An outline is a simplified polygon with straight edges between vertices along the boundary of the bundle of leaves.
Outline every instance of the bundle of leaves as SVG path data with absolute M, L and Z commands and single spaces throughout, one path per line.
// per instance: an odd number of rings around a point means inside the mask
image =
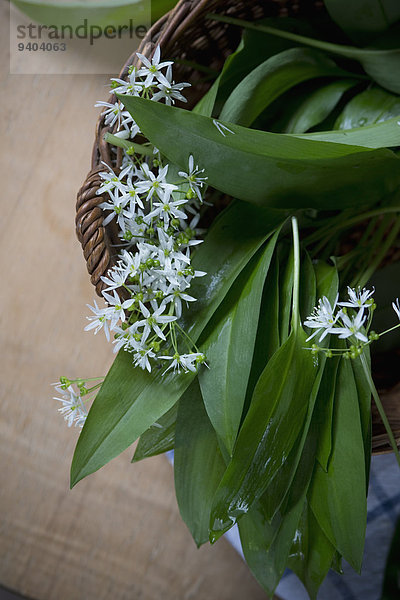
M 353 4 L 331 0 L 326 3 L 334 20 L 324 24 L 324 40 L 306 23 L 291 21 L 235 22 L 244 29 L 243 40 L 193 112 L 136 95 L 118 95 L 140 131 L 175 170 L 186 171 L 190 158 L 203 169 L 213 196 L 228 195 L 234 198 L 214 221 L 201 245 L 196 248 L 190 265 L 206 275 L 191 282 L 190 295 L 198 300 L 183 308 L 177 323 L 208 363 L 179 374 L 156 367 L 149 372 L 132 366 L 131 354 L 121 349 L 94 400 L 76 447 L 71 473 L 72 485 L 104 465 L 140 437 L 132 462 L 175 449 L 175 486 L 180 511 L 197 544 L 213 543 L 237 522 L 245 558 L 261 585 L 272 595 L 287 565 L 297 573 L 313 599 L 330 568 L 339 571 L 342 556 L 360 573 L 366 525 L 366 502 L 371 452 L 371 394 L 385 422 L 394 451 L 398 452 L 371 376 L 370 346 L 393 351 L 399 338 L 380 340 L 389 319 L 400 318 L 400 305 L 391 303 L 398 293 L 397 235 L 400 229 L 400 95 L 400 50 L 395 46 L 399 9 L 391 2 L 383 25 L 373 17 L 354 22 Z M 376 284 L 376 305 L 372 298 L 374 277 Z M 236 20 L 210 16 L 232 23 Z

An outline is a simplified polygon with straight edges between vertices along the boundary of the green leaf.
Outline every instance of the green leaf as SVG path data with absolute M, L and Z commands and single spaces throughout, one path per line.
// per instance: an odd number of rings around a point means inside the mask
M 357 389 L 355 384 L 352 367 L 349 361 L 343 359 L 340 364 L 334 403 L 334 427 L 332 455 L 326 472 L 317 464 L 310 487 L 309 499 L 312 510 L 319 524 L 326 536 L 356 571 L 360 572 L 363 553 L 366 523 L 366 488 L 364 446 L 361 428 Z
M 266 208 L 262 209 L 240 202 L 232 202 L 216 219 L 206 237 L 205 243 L 201 245 L 193 257 L 192 266 L 197 270 L 205 271 L 207 275 L 194 280 L 190 289 L 192 294 L 197 300 L 188 310 L 184 311 L 180 322 L 181 326 L 195 342 L 207 323 L 218 307 L 238 275 L 262 245 L 284 221 L 286 216 L 283 212 Z
M 86 18 L 90 24 L 102 27 L 111 26 L 119 26 L 128 24 L 132 18 L 137 26 L 142 18 L 146 18 L 149 8 L 147 0 L 108 0 L 104 2 L 91 2 L 75 0 L 70 2 L 23 0 L 11 0 L 15 6 L 35 21 L 48 26 L 59 27 L 67 25 L 74 27 L 82 24 Z M 158 19 L 176 4 L 176 0 L 153 0 L 151 4 L 151 17 L 153 21 Z
M 293 46 L 293 42 L 274 37 L 266 38 L 265 34 L 252 30 L 245 29 L 239 46 L 235 52 L 228 56 L 223 68 L 217 99 L 217 107 L 222 107 L 224 103 L 237 85 L 256 67 L 267 59 Z M 272 26 L 279 26 L 288 30 L 307 35 L 312 35 L 313 31 L 309 22 L 295 18 L 286 17 L 285 19 L 277 18 L 268 18 L 261 20 L 264 24 Z
M 173 407 L 162 416 L 148 429 L 141 435 L 133 457 L 132 462 L 137 462 L 145 458 L 161 454 L 174 448 L 175 432 L 175 427 L 177 415 L 178 405 L 177 402 Z
M 342 112 L 338 117 L 334 125 L 334 129 L 351 129 L 371 125 L 385 121 L 393 117 L 400 118 L 400 98 L 380 88 L 375 87 L 365 90 L 351 99 L 346 105 Z
M 291 207 L 340 208 L 373 202 L 396 189 L 400 182 L 399 158 L 392 152 L 385 149 L 373 150 L 356 146 L 302 139 L 291 136 L 248 129 L 234 124 L 225 123 L 232 133 L 221 134 L 217 128 L 215 120 L 172 107 L 140 98 L 123 96 L 123 100 L 145 135 L 169 160 L 182 168 L 186 167 L 190 154 L 195 151 L 196 162 L 206 171 L 209 184 L 228 195 L 263 206 Z
M 97 470 L 122 452 L 173 406 L 190 384 L 194 377 L 193 373 L 184 373 L 177 375 L 168 373 L 163 377 L 161 370 L 152 373 L 133 367 L 131 354 L 120 350 L 90 410 L 90 411 L 77 443 L 71 467 L 71 488 L 83 478 Z
M 294 86 L 309 79 L 320 77 L 334 77 L 350 75 L 338 68 L 335 63 L 320 53 L 310 49 L 300 48 L 291 48 L 269 58 L 258 66 L 246 76 L 232 92 L 224 105 L 219 118 L 224 121 L 228 121 L 245 126 L 250 126 L 259 114 L 277 98 L 282 94 Z
M 316 374 L 311 354 L 303 349 L 305 344 L 305 335 L 301 328 L 297 332 L 293 330 L 287 341 L 274 355 L 268 363 L 255 388 L 249 410 L 239 433 L 232 460 L 216 493 L 210 522 L 211 538 L 213 542 L 234 524 L 238 518 L 247 512 L 263 493 L 286 460 L 303 426 L 308 407 L 308 402 Z
M 343 129 L 332 131 L 308 133 L 304 134 L 290 134 L 298 138 L 312 140 L 338 143 L 341 144 L 348 144 L 354 146 L 362 146 L 368 148 L 375 148 L 394 147 L 400 145 L 400 125 L 399 116 L 391 119 L 374 124 L 360 127 L 348 130 Z
M 327 362 L 324 373 L 319 392 L 319 399 L 316 406 L 316 418 L 319 428 L 319 441 L 316 457 L 321 467 L 326 471 L 328 470 L 328 465 L 332 450 L 333 425 L 334 403 L 337 375 L 340 359 L 339 357 L 332 357 Z
M 368 488 L 370 466 L 372 447 L 371 448 L 372 425 L 371 402 L 371 389 L 368 381 L 365 376 L 364 370 L 360 359 L 359 357 L 352 361 L 353 374 L 357 389 L 359 404 L 360 418 L 362 434 L 364 442 L 364 446 L 366 473 L 366 484 Z M 369 347 L 365 347 L 364 352 L 369 370 L 371 370 L 371 360 Z
M 178 504 L 182 518 L 187 525 L 198 547 L 207 541 L 209 536 L 208 530 L 211 507 L 213 496 L 225 469 L 225 464 L 221 454 L 215 432 L 209 420 L 203 404 L 198 382 L 195 380 L 179 402 L 176 432 L 174 462 L 175 487 Z
M 347 91 L 357 83 L 354 79 L 340 79 L 319 88 L 307 96 L 305 100 L 299 105 L 287 124 L 283 132 L 286 133 L 303 133 L 314 127 L 326 119 L 340 101 L 346 91 Z
M 212 115 L 218 91 L 221 79 L 221 74 L 214 82 L 210 89 L 202 97 L 192 110 L 193 113 L 198 114 L 209 117 Z
M 159 370 L 154 370 L 151 374 L 133 366 L 130 354 L 121 351 L 117 356 L 92 406 L 76 447 L 71 468 L 71 486 L 75 485 L 79 480 L 100 468 L 123 451 L 130 445 L 175 404 L 191 382 L 194 374 L 168 375 L 163 376 Z M 194 342 L 198 340 L 199 336 L 238 275 L 265 240 L 283 220 L 282 213 L 261 211 L 242 203 L 233 203 L 220 215 L 206 236 L 207 242 L 200 247 L 193 258 L 192 264 L 195 269 L 205 269 L 208 273 L 204 277 L 196 279 L 191 288 L 191 292 L 198 300 L 193 307 L 184 312 L 181 323 Z
M 400 5 L 398 0 L 350 0 L 325 0 L 324 4 L 333 20 L 357 43 L 365 43 L 387 30 L 388 27 L 396 22 L 400 17 Z
M 400 49 L 396 48 L 387 50 L 364 49 L 351 46 L 336 44 L 296 34 L 279 29 L 254 22 L 250 22 L 221 15 L 212 15 L 214 20 L 225 22 L 252 29 L 308 46 L 336 55 L 358 61 L 362 66 L 367 74 L 383 87 L 395 93 L 400 93 Z
M 223 442 L 230 456 L 235 442 L 241 419 L 252 360 L 263 288 L 279 232 L 278 230 L 272 237 L 263 250 L 258 253 L 244 270 L 230 291 L 227 299 L 221 308 L 222 318 L 217 315 L 209 325 L 212 331 L 207 341 L 207 363 L 210 369 L 203 369 L 199 374 L 200 387 L 207 412 L 214 429 Z M 229 307 L 230 296 L 234 298 Z
M 272 261 L 267 277 L 266 283 L 264 287 L 254 352 L 246 395 L 244 415 L 246 414 L 257 382 L 268 361 L 278 349 L 280 345 L 279 328 L 279 260 L 276 252 Z
M 270 523 L 265 512 L 264 502 L 268 495 L 266 493 L 239 522 L 239 530 L 244 554 L 247 562 L 255 577 L 271 597 L 287 565 L 289 554 L 293 541 L 297 536 L 298 524 L 303 511 L 306 495 L 309 485 L 314 463 L 314 453 L 316 440 L 315 433 L 310 430 L 303 453 L 292 484 L 284 503 L 286 507 L 281 513 L 277 513 Z
M 316 600 L 319 587 L 322 583 L 330 568 L 335 554 L 335 549 L 323 532 L 313 514 L 308 504 L 306 502 L 300 521 L 297 526 L 296 536 L 289 554 L 288 567 L 296 573 L 308 591 L 311 600 Z

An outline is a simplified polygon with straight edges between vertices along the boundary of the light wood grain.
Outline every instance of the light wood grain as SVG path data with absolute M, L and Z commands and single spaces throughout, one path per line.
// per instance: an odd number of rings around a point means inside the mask
M 0 4 L 2 73 L 0 89 L 2 114 L 1 255 L 2 288 L 0 317 L 2 334 L 0 440 L 1 470 L 0 507 L 0 583 L 36 600 L 153 600 L 266 598 L 242 561 L 223 539 L 214 547 L 197 550 L 179 516 L 174 495 L 172 470 L 163 456 L 135 465 L 130 465 L 132 451 L 128 451 L 70 491 L 68 486 L 69 466 L 78 431 L 67 428 L 57 411 L 49 384 L 63 374 L 92 376 L 105 373 L 112 361 L 111 348 L 102 337 L 83 333 L 87 304 L 94 296 L 74 232 L 74 210 L 75 196 L 88 168 L 97 110 L 93 108 L 94 101 L 105 97 L 104 78 L 99 76 L 8 76 L 8 4 Z

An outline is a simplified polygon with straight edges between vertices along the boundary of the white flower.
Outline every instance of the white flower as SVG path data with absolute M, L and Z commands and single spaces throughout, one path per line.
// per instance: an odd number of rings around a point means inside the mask
M 396 304 L 394 301 L 392 304 L 393 310 L 394 310 L 396 314 L 400 321 L 400 309 L 399 298 L 397 298 L 396 300 Z
M 144 193 L 148 192 L 147 199 L 148 201 L 153 195 L 155 191 L 161 199 L 167 190 L 170 193 L 178 188 L 177 186 L 166 182 L 166 178 L 168 170 L 168 165 L 160 169 L 157 176 L 150 170 L 146 162 L 141 165 L 141 174 L 139 171 L 137 175 L 143 179 L 137 182 L 137 189 L 140 193 Z
M 347 314 L 343 313 L 341 315 L 341 319 L 344 327 L 338 327 L 334 329 L 333 333 L 338 334 L 340 339 L 345 339 L 353 336 L 360 340 L 364 342 L 368 342 L 368 338 L 360 330 L 362 327 L 365 320 L 366 316 L 363 309 L 360 309 L 358 313 L 355 317 L 350 318 Z
M 226 135 L 225 131 L 230 133 L 232 134 L 236 133 L 230 129 L 226 126 L 219 122 L 215 119 L 213 119 L 213 123 L 214 125 L 224 138 Z
M 74 424 L 78 427 L 82 428 L 87 416 L 87 411 L 80 395 L 75 392 L 72 386 L 70 386 L 65 390 L 60 386 L 55 386 L 56 391 L 62 395 L 62 398 L 54 397 L 54 399 L 62 403 L 62 406 L 57 410 L 62 414 L 70 427 Z
M 361 289 L 359 286 L 358 289 L 353 289 L 348 286 L 347 288 L 348 292 L 349 300 L 348 302 L 338 302 L 339 305 L 342 306 L 354 308 L 368 308 L 372 303 L 371 297 L 376 289 L 369 290 L 365 288 Z
M 319 302 L 318 307 L 315 307 L 312 313 L 304 323 L 305 326 L 316 330 L 312 335 L 308 337 L 306 341 L 310 340 L 321 332 L 323 332 L 318 341 L 322 341 L 328 334 L 333 332 L 336 323 L 341 313 L 338 313 L 335 317 L 334 313 L 337 305 L 338 295 L 337 295 L 332 307 L 327 297 L 324 296 Z
M 175 308 L 175 313 L 178 319 L 182 316 L 182 300 L 189 302 L 193 302 L 197 300 L 195 298 L 178 290 L 176 290 L 170 294 L 163 299 L 166 304 L 173 303 Z
M 126 225 L 126 219 L 130 217 L 131 213 L 124 209 L 129 201 L 129 197 L 125 195 L 121 196 L 109 190 L 108 192 L 111 200 L 99 204 L 99 207 L 105 210 L 110 211 L 110 213 L 103 221 L 103 226 L 108 225 L 115 217 L 121 230 L 125 233 Z
M 170 219 L 186 219 L 187 215 L 181 210 L 178 207 L 186 203 L 187 199 L 175 200 L 171 200 L 171 190 L 164 190 L 163 195 L 159 194 L 161 201 L 153 203 L 154 208 L 145 218 L 146 221 L 151 221 L 151 219 L 158 217 L 164 221 L 165 228 L 169 228 Z
M 179 171 L 178 175 L 188 181 L 191 191 L 196 194 L 200 202 L 202 202 L 202 198 L 201 189 L 208 177 L 199 177 L 200 173 L 204 173 L 204 169 L 200 170 L 198 167 L 198 165 L 194 166 L 194 159 L 192 155 L 190 155 L 189 160 L 189 168 L 188 172 Z
M 142 337 L 142 341 L 145 342 L 147 339 L 152 329 L 157 335 L 157 336 L 163 340 L 166 340 L 166 338 L 159 326 L 160 324 L 163 325 L 172 322 L 178 318 L 175 316 L 164 315 L 162 314 L 165 310 L 166 306 L 162 304 L 158 309 L 151 313 L 142 302 L 139 302 L 140 309 L 145 319 L 137 322 L 135 324 L 137 328 L 144 326 Z
M 110 291 L 118 288 L 123 286 L 127 278 L 128 274 L 127 270 L 123 267 L 121 261 L 111 269 L 108 270 L 106 276 L 101 276 L 101 280 L 108 286 L 103 291 Z
M 183 102 L 187 102 L 187 99 L 180 93 L 184 88 L 188 87 L 192 84 L 186 83 L 176 83 L 172 81 L 172 70 L 170 64 L 167 69 L 166 75 L 166 79 L 169 81 L 168 85 L 161 83 L 157 87 L 158 91 L 153 95 L 152 100 L 157 101 L 164 100 L 167 105 L 175 104 L 175 100 L 179 100 Z
M 185 372 L 191 371 L 192 372 L 197 372 L 197 364 L 204 363 L 205 359 L 204 354 L 200 353 L 182 354 L 176 353 L 172 356 L 160 356 L 160 359 L 168 360 L 172 361 L 168 368 L 164 372 L 164 374 L 172 369 L 174 373 L 178 373 L 182 370 Z
M 150 62 L 143 54 L 136 53 L 142 62 L 144 66 L 138 70 L 137 75 L 141 77 L 145 77 L 145 80 L 142 85 L 146 88 L 150 87 L 155 79 L 162 84 L 166 86 L 170 86 L 170 82 L 160 70 L 173 64 L 173 61 L 168 61 L 160 62 L 161 55 L 160 46 L 157 46 Z
M 90 330 L 95 329 L 94 333 L 96 334 L 100 329 L 104 327 L 104 330 L 107 340 L 110 341 L 110 330 L 109 326 L 108 321 L 111 317 L 110 310 L 108 307 L 104 308 L 100 308 L 97 304 L 96 300 L 94 300 L 94 306 L 87 304 L 88 308 L 93 312 L 93 316 L 85 317 L 91 322 L 84 328 L 85 332 Z
M 112 85 L 109 93 L 116 94 L 116 93 L 135 96 L 139 96 L 143 89 L 143 82 L 136 82 L 136 72 L 137 71 L 133 70 L 129 77 L 129 81 L 117 78 L 111 78 Z
M 139 367 L 143 369 L 147 369 L 150 373 L 151 371 L 151 365 L 149 359 L 150 358 L 155 358 L 155 353 L 150 349 L 146 349 L 148 350 L 141 349 L 143 350 L 140 350 L 134 354 L 134 365 Z
M 118 101 L 114 103 L 114 104 L 102 101 L 97 101 L 94 107 L 105 107 L 106 109 L 100 114 L 105 117 L 105 124 L 111 127 L 117 122 L 119 128 L 121 124 L 121 116 L 123 112 L 123 105 Z
M 125 320 L 125 314 L 124 310 L 129 307 L 130 307 L 132 303 L 132 299 L 129 299 L 123 302 L 121 300 L 115 289 L 113 291 L 113 297 L 104 290 L 103 289 L 102 294 L 109 306 L 109 310 L 108 314 L 111 322 L 110 325 L 110 330 L 113 331 L 118 321 L 121 320 L 123 323 Z

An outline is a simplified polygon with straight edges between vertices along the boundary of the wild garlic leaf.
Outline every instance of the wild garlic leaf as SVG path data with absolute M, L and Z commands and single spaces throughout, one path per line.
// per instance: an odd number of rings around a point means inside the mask
M 335 209 L 375 202 L 385 194 L 393 192 L 400 183 L 399 157 L 389 150 L 383 149 L 372 150 L 364 147 L 306 139 L 299 139 L 291 135 L 277 134 L 254 130 L 194 114 L 178 108 L 164 105 L 140 98 L 124 96 L 125 105 L 132 114 L 146 136 L 172 162 L 183 168 L 194 148 L 196 161 L 200 167 L 206 169 L 209 184 L 224 193 L 260 206 Z
M 197 380 L 195 380 L 180 400 L 179 404 L 176 428 L 174 463 L 175 489 L 178 504 L 182 518 L 188 527 L 198 547 L 208 541 L 209 534 L 208 530 L 212 500 L 225 469 L 225 464 L 219 448 L 217 437 L 205 410 Z
M 145 458 L 166 452 L 174 448 L 175 434 L 175 429 L 178 407 L 177 402 L 172 408 L 163 415 L 148 429 L 142 434 L 136 447 L 135 453 L 132 462 L 137 462 Z
M 227 121 L 249 127 L 253 122 L 271 103 L 288 90 L 296 85 L 312 78 L 325 77 L 353 77 L 350 73 L 338 68 L 334 62 L 318 51 L 306 48 L 291 48 L 269 58 L 258 66 L 245 77 L 232 92 L 225 103 L 219 116 L 222 121 Z
M 251 507 L 261 496 L 285 462 L 300 432 L 304 426 L 310 396 L 317 371 L 310 353 L 304 350 L 306 336 L 301 328 L 293 330 L 287 341 L 271 358 L 260 377 L 254 391 L 249 410 L 239 432 L 232 459 L 216 493 L 210 522 L 211 540 L 216 540 L 236 522 L 241 516 L 249 511 Z
M 241 420 L 253 355 L 263 289 L 279 232 L 278 230 L 243 271 L 234 284 L 221 308 L 222 315 L 216 315 L 209 325 L 212 331 L 207 341 L 207 363 L 210 369 L 202 369 L 199 375 L 199 379 L 203 400 L 209 417 L 217 434 L 225 445 L 227 451 L 231 455 Z M 235 298 L 230 307 L 226 304 L 232 294 Z
M 361 427 L 357 389 L 350 361 L 343 359 L 340 364 L 335 393 L 333 429 L 333 445 L 327 473 L 317 464 L 310 487 L 309 498 L 311 508 L 321 528 L 329 540 L 356 571 L 360 572 L 363 553 L 366 524 L 366 484 L 364 444 Z

